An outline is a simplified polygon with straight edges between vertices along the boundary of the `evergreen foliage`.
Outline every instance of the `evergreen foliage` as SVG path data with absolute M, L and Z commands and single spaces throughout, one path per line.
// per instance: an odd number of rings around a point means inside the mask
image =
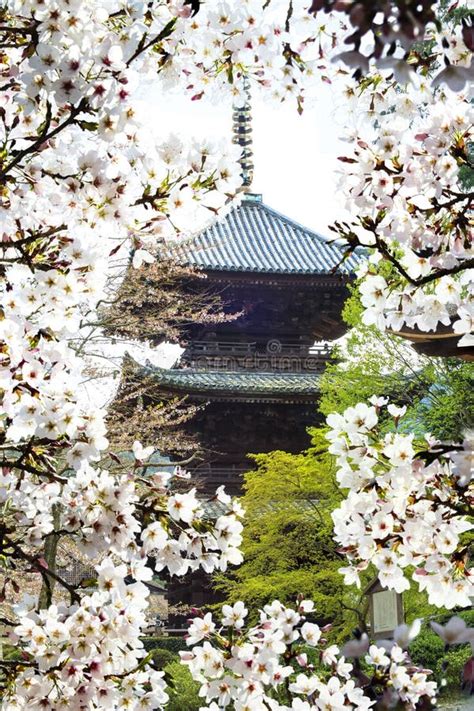
M 184 637 L 160 636 L 156 636 L 154 637 L 144 637 L 143 640 L 144 646 L 147 652 L 157 648 L 169 651 L 176 655 L 180 652 L 188 648 Z
M 359 402 L 365 402 L 373 395 L 389 397 L 394 404 L 407 406 L 411 430 L 421 434 L 427 431 L 442 440 L 461 441 L 465 431 L 473 426 L 474 408 L 474 364 L 454 358 L 429 358 L 417 355 L 411 346 L 404 340 L 388 333 L 382 333 L 372 326 L 365 326 L 361 320 L 362 309 L 355 286 L 352 293 L 345 305 L 343 313 L 344 320 L 352 329 L 343 348 L 339 348 L 321 379 L 321 389 L 320 412 L 325 416 L 331 412 L 340 412 Z
M 244 531 L 244 563 L 230 575 L 216 577 L 216 587 L 231 602 L 243 599 L 256 616 L 258 608 L 276 598 L 283 603 L 294 602 L 299 593 L 315 601 L 317 621 L 323 624 L 330 622 L 339 635 L 344 624 L 344 605 L 348 602 L 341 576 L 337 571 L 341 564 L 332 535 L 331 511 L 335 508 L 340 497 L 334 475 L 332 459 L 327 453 L 323 429 L 313 431 L 313 446 L 306 452 L 296 455 L 280 451 L 253 456 L 258 468 L 245 475 L 244 493 L 241 502 L 246 511 L 246 525 Z
M 419 635 L 410 645 L 410 655 L 414 663 L 428 668 L 433 671 L 438 682 L 449 689 L 459 689 L 463 667 L 472 654 L 470 644 L 462 644 L 446 648 L 442 639 L 431 630 L 428 619 L 426 620 Z M 469 627 L 474 623 L 474 610 L 466 610 L 456 614 L 465 620 Z M 432 617 L 438 622 L 446 624 L 452 615 L 452 613 L 439 616 L 439 612 Z
M 313 444 L 308 451 L 295 455 L 282 451 L 253 455 L 257 469 L 246 474 L 242 503 L 246 511 L 244 537 L 244 563 L 232 575 L 216 576 L 214 585 L 230 603 L 242 598 L 254 612 L 276 597 L 284 603 L 293 602 L 299 593 L 314 600 L 319 622 L 333 622 L 333 637 L 339 641 L 350 634 L 355 626 L 363 629 L 367 621 L 368 605 L 364 595 L 354 587 L 344 587 L 338 569 L 344 564 L 332 539 L 332 523 L 330 515 L 340 499 L 332 458 L 327 452 L 324 426 L 311 428 Z M 389 397 L 394 404 L 407 406 L 411 430 L 421 434 L 427 430 L 442 440 L 461 440 L 466 429 L 472 426 L 474 365 L 457 359 L 431 359 L 417 355 L 406 341 L 363 324 L 361 318 L 362 309 L 355 286 L 344 308 L 343 318 L 352 329 L 343 350 L 339 350 L 322 377 L 319 410 L 324 417 L 331 412 L 340 412 L 375 395 Z M 403 596 L 407 621 L 436 614 L 425 595 L 411 589 Z M 373 573 L 369 568 L 362 579 L 368 583 Z
M 166 666 L 165 670 L 169 687 L 168 691 L 169 695 L 169 701 L 166 707 L 168 711 L 199 711 L 203 704 L 203 700 L 198 694 L 200 684 L 194 681 L 188 668 L 181 665 L 179 661 L 174 661 Z
M 178 660 L 177 656 L 168 650 L 157 647 L 152 650 L 153 657 L 153 661 L 155 668 L 159 669 L 163 669 L 169 664 L 173 662 Z

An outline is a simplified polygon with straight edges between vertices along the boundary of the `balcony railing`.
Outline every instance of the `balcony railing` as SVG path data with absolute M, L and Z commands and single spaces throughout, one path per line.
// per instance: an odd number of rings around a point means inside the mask
M 209 355 L 239 355 L 243 356 L 256 353 L 256 342 L 234 342 L 228 341 L 224 342 L 206 341 L 194 341 L 187 350 L 198 355 L 208 354 Z
M 331 345 L 325 342 L 312 344 L 300 343 L 283 342 L 277 339 L 271 339 L 266 343 L 231 341 L 193 341 L 186 350 L 186 354 L 193 357 L 212 356 L 224 356 L 243 357 L 251 355 L 263 356 L 268 355 L 280 356 L 319 357 L 324 360 L 329 357 L 332 349 Z
M 282 342 L 276 339 L 272 339 L 265 343 L 258 342 L 226 341 L 197 341 L 189 344 L 179 362 L 178 368 L 192 368 L 204 371 L 288 372 L 296 373 L 309 372 L 319 373 L 323 371 L 332 349 L 331 344 L 325 343 L 318 343 L 312 344 L 302 343 Z
M 197 478 L 201 478 L 210 484 L 219 483 L 234 483 L 239 484 L 243 474 L 251 469 L 250 463 L 249 466 L 245 468 L 233 467 L 234 466 L 224 467 L 201 467 L 193 471 L 192 475 Z

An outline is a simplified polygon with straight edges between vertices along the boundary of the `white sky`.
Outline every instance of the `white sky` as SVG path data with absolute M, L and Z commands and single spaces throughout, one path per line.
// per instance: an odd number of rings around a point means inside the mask
M 253 96 L 253 145 L 255 169 L 253 191 L 263 193 L 263 199 L 267 204 L 299 222 L 328 236 L 327 225 L 336 218 L 341 208 L 336 196 L 336 180 L 335 171 L 341 166 L 336 157 L 344 152 L 345 147 L 337 138 L 341 128 L 335 116 L 334 106 L 341 103 L 341 95 L 336 87 L 320 84 L 315 104 L 310 108 L 306 108 L 302 116 L 298 115 L 294 104 L 266 104 L 257 96 Z M 150 116 L 150 126 L 164 136 L 171 131 L 187 136 L 207 136 L 223 137 L 231 135 L 232 108 L 230 100 L 216 106 L 204 99 L 193 102 L 186 97 L 163 98 L 149 86 L 145 104 Z
M 335 106 L 341 105 L 341 94 L 335 86 L 320 84 L 317 98 L 311 107 L 306 108 L 302 116 L 298 115 L 295 105 L 270 103 L 266 105 L 258 96 L 253 96 L 253 146 L 255 169 L 252 190 L 263 194 L 263 200 L 271 207 L 326 236 L 330 236 L 327 226 L 340 215 L 341 207 L 336 191 L 336 172 L 340 166 L 337 156 L 345 152 L 346 146 L 337 139 L 341 132 L 340 119 L 336 121 Z M 163 97 L 150 84 L 143 92 L 141 102 L 149 118 L 150 132 L 163 139 L 171 132 L 185 136 L 230 137 L 232 129 L 232 107 L 230 99 L 217 107 L 205 99 L 193 102 L 187 97 Z M 124 350 L 128 350 L 140 362 L 147 358 L 161 367 L 171 367 L 181 351 L 180 347 L 167 344 L 153 350 L 142 345 L 135 347 L 128 344 L 122 347 L 115 345 L 112 349 L 117 365 Z M 118 381 L 107 378 L 101 381 L 93 381 L 86 386 L 89 399 L 100 405 L 111 400 Z

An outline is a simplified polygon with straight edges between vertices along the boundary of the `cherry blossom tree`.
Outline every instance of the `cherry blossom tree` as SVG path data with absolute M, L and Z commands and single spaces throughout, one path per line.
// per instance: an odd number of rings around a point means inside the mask
M 472 306 L 473 302 L 472 180 L 466 180 L 466 170 L 472 178 L 472 110 L 469 81 L 472 41 L 468 20 L 469 8 L 460 3 L 454 4 L 463 19 L 446 16 L 444 24 L 426 26 L 417 22 L 416 38 L 426 43 L 427 61 L 419 66 L 420 48 L 413 50 L 413 33 L 403 56 L 394 51 L 384 59 L 381 51 L 366 59 L 364 78 L 352 78 L 346 85 L 346 96 L 353 108 L 345 137 L 352 145 L 349 154 L 340 157 L 343 166 L 340 180 L 350 218 L 336 222 L 332 229 L 347 242 L 348 252 L 362 245 L 368 257 L 360 271 L 359 295 L 364 311 L 363 322 L 383 330 L 458 334 L 458 347 L 473 348 Z M 374 398 L 371 402 L 328 417 L 330 449 L 338 459 L 340 486 L 349 492 L 343 505 L 334 513 L 335 535 L 351 565 L 344 570 L 346 581 L 359 583 L 359 572 L 373 562 L 383 585 L 401 592 L 408 587 L 407 572 L 414 568 L 413 579 L 427 592 L 432 603 L 449 608 L 469 605 L 473 592 L 470 549 L 474 510 L 473 504 L 472 433 L 467 432 L 463 443 L 438 443 L 426 432 L 425 442 L 418 442 L 403 419 L 404 412 L 389 404 L 387 409 L 394 417 L 393 431 L 383 435 L 379 430 L 379 412 L 388 402 Z M 426 5 L 418 4 L 419 13 L 432 12 Z
M 396 708 L 420 708 L 431 703 L 436 694 L 436 684 L 430 680 L 427 672 L 411 665 L 404 641 L 369 645 L 365 639 L 346 650 L 328 644 L 324 637 L 324 630 L 310 620 L 314 603 L 301 599 L 296 609 L 287 608 L 278 601 L 264 607 L 258 624 L 249 628 L 245 627 L 246 610 L 241 603 L 224 607 L 222 619 L 216 624 L 209 612 L 204 618 L 196 618 L 189 629 L 188 644 L 194 645 L 189 652 L 181 652 L 182 661 L 189 667 L 194 678 L 202 684 L 200 693 L 205 699 L 208 711 L 217 711 L 222 708 L 233 708 L 242 711 L 266 711 L 309 711 L 313 709 L 345 709 Z M 366 667 L 362 674 L 359 657 L 364 657 Z M 345 656 L 346 651 L 354 659 L 351 663 Z M 318 668 L 315 674 L 315 656 Z
M 333 44 L 351 46 L 337 56 L 355 70 L 354 77 L 359 78 L 374 64 L 379 68 L 396 69 L 403 77 L 408 75 L 407 62 L 424 70 L 435 64 L 439 79 L 454 78 L 464 82 L 469 78 L 465 67 L 453 65 L 451 54 L 453 47 L 460 48 L 469 63 L 470 55 L 474 50 L 473 8 L 471 1 L 424 0 L 417 2 L 402 0 L 313 0 L 309 9 L 313 14 L 323 11 L 337 17 L 344 17 Z M 446 33 L 446 22 L 457 24 L 455 34 L 452 25 Z
M 356 221 L 335 223 L 335 231 L 353 246 L 363 246 L 371 250 L 371 255 L 361 271 L 361 301 L 365 308 L 364 322 L 398 332 L 405 325 L 423 332 L 436 331 L 439 326 L 449 326 L 461 337 L 458 346 L 472 346 L 472 233 L 471 214 L 474 195 L 472 190 L 464 190 L 458 181 L 462 166 L 473 167 L 470 149 L 473 139 L 472 125 L 473 115 L 467 93 L 454 93 L 445 88 L 433 90 L 426 85 L 416 89 L 411 85 L 405 87 L 374 74 L 370 80 L 371 84 L 358 103 L 366 119 L 376 109 L 378 117 L 375 130 L 367 119 L 354 132 L 352 154 L 340 157 L 345 167 L 342 178 L 348 206 L 357 207 L 359 213 Z
M 112 257 L 133 251 L 133 267 L 152 260 L 150 253 L 159 241 L 178 239 L 183 232 L 203 228 L 234 197 L 240 183 L 237 147 L 195 141 L 186 146 L 173 137 L 157 143 L 144 130 L 134 99 L 136 88 L 159 73 L 162 86 L 184 85 L 190 94 L 210 86 L 238 97 L 245 70 L 265 87 L 276 70 L 283 94 L 300 96 L 305 75 L 299 39 L 294 48 L 284 32 L 285 12 L 280 20 L 256 3 L 245 4 L 227 20 L 209 10 L 199 26 L 186 2 L 18 2 L 14 0 L 2 5 L 0 34 L 2 46 L 2 149 L 0 173 L 5 214 L 2 237 L 2 472 L 1 476 L 2 546 L 5 574 L 3 593 L 7 599 L 15 592 L 10 574 L 22 569 L 36 571 L 48 592 L 43 610 L 36 599 L 23 598 L 2 621 L 21 653 L 20 659 L 1 661 L 3 708 L 87 708 L 160 707 L 166 700 L 162 674 L 147 665 L 140 636 L 146 622 L 147 582 L 155 569 L 181 575 L 200 566 L 207 572 L 240 562 L 241 510 L 221 491 L 216 494 L 223 514 L 211 521 L 194 491 L 172 494 L 166 474 L 140 475 L 151 452 L 136 445 L 136 464 L 120 475 L 93 466 L 108 447 L 103 411 L 90 405 L 80 386 L 87 361 L 74 345 L 87 333 L 87 322 L 104 296 Z M 94 593 L 64 581 L 42 556 L 50 537 L 68 536 L 97 569 Z M 66 601 L 53 601 L 54 584 L 67 595 Z
M 467 20 L 470 8 L 459 2 L 452 6 L 463 13 L 461 23 L 454 17 L 444 25 L 426 26 L 412 15 L 407 33 L 400 22 L 403 37 L 390 38 L 389 22 L 375 41 L 372 53 L 361 51 L 361 36 L 373 30 L 364 24 L 369 8 L 367 4 L 346 3 L 359 29 L 347 39 L 356 46 L 334 58 L 358 69 L 346 85 L 346 97 L 352 107 L 345 137 L 351 150 L 340 158 L 342 166 L 340 185 L 346 200 L 348 219 L 336 222 L 332 230 L 347 243 L 348 252 L 363 246 L 368 258 L 359 273 L 359 291 L 364 323 L 396 332 L 451 334 L 458 337 L 458 345 L 469 353 L 473 346 L 472 297 L 473 272 L 472 213 L 472 111 L 469 82 L 472 58 L 472 28 Z M 463 443 L 439 443 L 427 432 L 423 440 L 412 433 L 413 423 L 404 420 L 404 409 L 388 405 L 394 424 L 382 433 L 378 416 L 387 403 L 385 397 L 372 400 L 328 417 L 330 450 L 337 458 L 339 484 L 348 496 L 333 515 L 335 536 L 350 565 L 341 569 L 347 583 L 360 584 L 359 573 L 372 564 L 382 585 L 401 593 L 413 578 L 432 604 L 449 609 L 470 606 L 474 590 L 472 572 L 472 532 L 474 525 L 472 432 L 466 432 Z M 472 642 L 472 630 L 465 630 L 460 618 L 452 618 L 452 628 L 463 628 L 455 642 Z M 416 10 L 426 15 L 427 5 L 420 3 Z M 386 3 L 388 14 L 400 3 Z M 463 355 L 455 346 L 449 353 Z
M 381 584 L 400 593 L 410 587 L 404 569 L 414 569 L 413 578 L 422 590 L 426 589 L 430 603 L 447 609 L 470 606 L 474 590 L 474 579 L 469 564 L 469 550 L 473 538 L 467 534 L 473 530 L 474 493 L 472 487 L 472 442 L 466 442 L 466 452 L 463 446 L 443 445 L 429 437 L 423 442 L 416 442 L 413 434 L 403 429 L 405 408 L 398 408 L 381 398 L 374 398 L 370 407 L 362 403 L 343 413 L 328 415 L 330 450 L 337 458 L 339 485 L 350 492 L 342 505 L 333 514 L 335 537 L 352 564 L 344 570 L 346 582 L 360 584 L 359 573 L 371 563 L 375 566 Z M 380 411 L 386 407 L 394 419 L 394 429 L 381 438 L 378 428 Z
M 194 489 L 173 494 L 167 473 L 150 474 L 145 465 L 153 450 L 137 442 L 133 448 L 135 461 L 126 472 L 107 471 L 96 465 L 108 448 L 104 409 L 90 405 L 82 386 L 88 359 L 74 345 L 88 334 L 88 323 L 106 294 L 112 256 L 129 254 L 135 267 L 150 261 L 156 244 L 205 227 L 235 199 L 239 186 L 238 149 L 231 145 L 150 137 L 136 102 L 137 89 L 155 80 L 165 92 L 177 87 L 196 100 L 205 94 L 238 103 L 245 99 L 245 78 L 276 100 L 290 99 L 302 109 L 306 86 L 313 84 L 323 65 L 317 24 L 302 2 L 279 3 L 257 2 L 209 4 L 177 0 L 143 2 L 139 0 L 6 0 L 0 9 L 1 83 L 2 87 L 0 177 L 4 216 L 2 226 L 1 395 L 2 399 L 0 488 L 3 595 L 8 601 L 17 595 L 11 576 L 20 570 L 34 571 L 41 577 L 47 594 L 16 601 L 2 621 L 20 656 L 0 662 L 2 710 L 160 709 L 166 704 L 165 680 L 144 652 L 141 635 L 146 623 L 147 583 L 154 570 L 180 575 L 200 567 L 208 573 L 240 562 L 241 508 L 220 489 L 215 495 L 223 513 L 212 520 Z M 226 664 L 232 673 L 233 697 L 212 680 L 204 693 L 211 709 L 225 707 L 231 698 L 235 708 L 249 708 L 247 694 L 258 683 L 260 708 L 290 708 L 265 691 L 287 677 L 292 709 L 331 708 L 335 704 L 367 709 L 386 695 L 389 685 L 408 709 L 436 692 L 424 672 L 408 669 L 404 652 L 394 648 L 388 657 L 379 647 L 369 647 L 367 663 L 375 669 L 369 692 L 350 679 L 353 667 L 326 650 L 331 677 L 327 682 L 291 672 L 278 660 L 301 636 L 310 647 L 320 638 L 316 626 L 302 620 L 301 611 L 287 611 L 277 603 L 262 613 L 261 625 L 242 636 L 243 607 L 224 611 L 223 625 L 237 631 L 226 647 Z M 95 569 L 94 585 L 70 585 L 43 558 L 49 540 L 67 535 Z M 439 190 L 427 193 L 431 208 L 411 202 L 417 210 L 432 209 L 428 242 L 434 238 L 437 210 L 454 209 L 461 230 L 464 200 L 453 201 L 453 183 L 448 177 Z M 196 643 L 215 630 L 213 621 L 205 618 L 190 629 L 190 639 Z M 452 233 L 441 245 L 457 262 L 468 258 Z M 426 137 L 417 139 L 428 157 L 419 190 L 425 190 L 432 156 L 438 155 Z M 459 528 L 453 524 L 451 534 L 457 551 Z M 205 676 L 198 662 L 192 673 Z M 462 281 L 458 299 L 465 299 Z
M 417 26 L 418 45 L 410 29 L 405 52 L 400 53 L 395 49 L 385 59 L 365 57 L 363 80 L 353 79 L 346 85 L 346 97 L 354 106 L 345 136 L 351 147 L 349 153 L 340 157 L 343 167 L 340 183 L 351 218 L 339 221 L 331 229 L 347 242 L 348 252 L 359 246 L 368 249 L 369 258 L 362 268 L 361 300 L 366 309 L 364 321 L 397 332 L 408 329 L 420 332 L 448 332 L 458 336 L 458 346 L 469 348 L 473 346 L 472 295 L 473 271 L 472 232 L 473 116 L 470 98 L 472 70 L 473 31 L 471 25 L 474 13 L 467 3 L 454 3 L 442 23 L 427 25 L 414 20 L 418 11 L 427 20 L 436 3 L 421 3 L 412 9 L 411 22 Z M 337 62 L 352 63 L 344 52 L 334 58 Z M 461 23 L 452 12 L 452 7 L 463 14 Z M 386 7 L 398 5 L 405 3 L 386 3 Z

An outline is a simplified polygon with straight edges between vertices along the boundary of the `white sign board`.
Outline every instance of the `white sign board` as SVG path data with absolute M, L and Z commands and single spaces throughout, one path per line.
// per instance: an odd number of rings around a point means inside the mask
M 398 623 L 397 604 L 397 593 L 392 590 L 379 591 L 373 594 L 373 613 L 374 633 L 391 632 L 395 629 Z

